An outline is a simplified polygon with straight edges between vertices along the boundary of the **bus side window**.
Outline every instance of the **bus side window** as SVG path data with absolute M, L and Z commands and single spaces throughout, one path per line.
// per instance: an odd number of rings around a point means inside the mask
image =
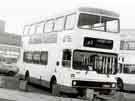
M 66 49 L 62 51 L 64 52 L 63 53 L 62 64 L 63 67 L 70 67 L 71 65 L 71 50 L 67 49 Z
M 33 55 L 33 63 L 38 64 L 40 63 L 40 52 L 34 52 Z
M 56 18 L 54 27 L 54 31 L 62 31 L 64 27 L 64 17 L 58 17 L 60 18 Z
M 37 34 L 42 33 L 43 33 L 44 29 L 44 23 L 40 23 L 36 25 L 36 32 Z
M 36 27 L 35 25 L 31 25 L 29 32 L 29 36 L 30 35 L 34 34 L 36 30 L 35 31 Z
M 45 30 L 43 31 L 48 32 L 52 32 L 53 31 L 54 21 L 55 20 L 48 20 L 45 24 Z
M 47 65 L 48 63 L 48 52 L 46 51 L 42 51 L 41 54 L 40 59 L 40 63 L 44 65 Z
M 67 15 L 66 18 L 65 26 L 65 30 L 70 30 L 74 28 L 76 19 L 76 14 L 75 13 L 73 14 Z
M 23 61 L 29 63 L 33 62 L 32 61 L 32 52 L 24 52 L 23 57 Z
M 24 28 L 23 35 L 28 35 L 30 30 L 30 26 L 25 26 Z

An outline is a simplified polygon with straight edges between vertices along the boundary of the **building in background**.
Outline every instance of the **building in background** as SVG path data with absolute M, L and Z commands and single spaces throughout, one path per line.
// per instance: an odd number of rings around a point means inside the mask
M 22 36 L 11 33 L 9 33 L 5 32 L 5 22 L 1 20 L 0 21 L 0 61 L 4 61 L 12 63 L 10 62 L 16 62 L 20 52 L 21 42 L 21 37 Z
M 120 57 L 123 57 L 123 59 L 121 58 L 124 62 L 134 61 L 135 59 L 135 29 L 121 29 L 120 38 Z M 134 55 L 134 60 L 133 58 Z
M 135 91 L 135 29 L 122 29 L 120 35 L 120 45 L 119 62 L 117 77 L 118 78 L 117 81 L 120 89 L 123 90 Z
M 119 43 L 121 43 L 120 48 L 120 50 L 127 50 L 127 51 L 135 50 L 135 29 L 122 29 L 120 34 L 120 38 L 121 42 Z M 133 52 L 134 51 L 132 51 L 132 52 Z

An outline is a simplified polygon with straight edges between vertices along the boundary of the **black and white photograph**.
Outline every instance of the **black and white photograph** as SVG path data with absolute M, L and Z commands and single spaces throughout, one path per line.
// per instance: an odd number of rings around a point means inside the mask
M 135 12 L 134 14 L 135 6 L 135 2 L 127 0 L 4 0 L 0 2 L 0 101 L 135 101 Z

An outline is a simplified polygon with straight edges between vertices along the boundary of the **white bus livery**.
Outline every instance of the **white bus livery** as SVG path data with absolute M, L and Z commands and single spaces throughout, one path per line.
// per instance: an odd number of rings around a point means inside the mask
M 121 50 L 120 53 L 119 60 L 118 73 L 115 75 L 117 79 L 118 87 L 120 90 L 135 91 L 135 52 L 132 50 L 133 51 L 129 50 Z
M 85 90 L 89 88 L 102 91 L 102 90 L 109 91 L 109 92 L 117 88 L 116 84 L 116 80 L 109 75 L 116 74 L 117 70 L 118 59 L 119 33 L 120 26 L 119 17 L 117 13 L 110 11 L 94 8 L 82 7 L 72 11 L 56 17 L 52 17 L 48 19 L 35 23 L 28 25 L 24 26 L 24 32 L 22 40 L 23 42 L 23 46 L 22 53 L 19 60 L 20 74 L 24 75 L 25 79 L 42 86 L 50 87 L 53 94 L 59 94 L 60 91 L 69 92 L 78 92 L 81 96 Z

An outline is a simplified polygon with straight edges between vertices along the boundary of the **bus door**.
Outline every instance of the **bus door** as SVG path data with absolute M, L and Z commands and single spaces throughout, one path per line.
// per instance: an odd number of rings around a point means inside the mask
M 71 54 L 72 54 L 70 49 L 64 49 L 62 52 L 62 57 L 61 68 L 59 68 L 59 75 L 58 73 L 60 81 L 61 82 L 65 84 L 69 84 L 67 83 L 69 79 L 70 81 L 70 77 L 71 63 Z

